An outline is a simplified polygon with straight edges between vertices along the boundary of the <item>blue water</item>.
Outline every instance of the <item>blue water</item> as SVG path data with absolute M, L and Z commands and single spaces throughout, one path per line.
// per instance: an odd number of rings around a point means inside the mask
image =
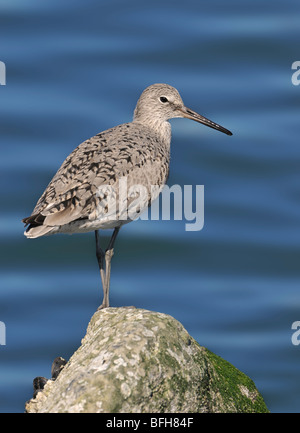
M 0 0 L 0 59 L 7 67 L 6 86 L 0 86 L 0 204 L 1 267 L 0 272 L 0 321 L 5 322 L 7 345 L 0 347 L 0 412 L 23 412 L 25 401 L 32 396 L 32 379 L 37 376 L 50 376 L 51 362 L 57 356 L 69 357 L 79 345 L 90 318 L 101 301 L 101 289 L 94 249 L 94 235 L 55 236 L 31 241 L 24 238 L 20 219 L 30 214 L 38 198 L 65 157 L 82 141 L 109 127 L 131 120 L 137 98 L 145 87 L 156 82 L 166 82 L 178 88 L 186 105 L 233 131 L 234 135 L 229 137 L 188 120 L 172 119 L 172 157 L 169 184 L 205 185 L 205 225 L 201 232 L 185 232 L 184 221 L 136 221 L 121 230 L 113 263 L 111 287 L 112 306 L 133 305 L 170 314 L 180 321 L 198 342 L 226 359 L 253 379 L 272 412 L 300 412 L 300 346 L 291 345 L 292 323 L 300 319 L 299 270 L 300 236 L 300 185 L 299 108 L 300 88 L 291 84 L 291 64 L 299 59 L 300 21 L 300 1 L 221 1 L 110 1 Z

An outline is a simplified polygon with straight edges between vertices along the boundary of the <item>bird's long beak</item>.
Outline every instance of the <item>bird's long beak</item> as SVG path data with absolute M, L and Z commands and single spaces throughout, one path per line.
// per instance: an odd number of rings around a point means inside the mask
M 201 115 L 186 107 L 184 107 L 180 109 L 180 113 L 181 112 L 183 117 L 186 118 L 190 119 L 203 124 L 207 126 L 217 130 L 231 136 L 232 134 L 233 133 L 220 125 L 208 119 Z

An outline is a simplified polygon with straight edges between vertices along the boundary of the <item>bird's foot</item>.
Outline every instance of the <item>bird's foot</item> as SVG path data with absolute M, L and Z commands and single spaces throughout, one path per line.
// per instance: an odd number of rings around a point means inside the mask
M 110 304 L 102 303 L 97 309 L 97 311 L 103 310 L 103 309 L 111 307 L 108 305 Z

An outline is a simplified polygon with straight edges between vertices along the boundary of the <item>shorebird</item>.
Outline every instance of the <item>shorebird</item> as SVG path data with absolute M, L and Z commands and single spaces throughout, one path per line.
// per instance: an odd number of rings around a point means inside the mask
M 166 182 L 169 174 L 171 131 L 170 119 L 182 117 L 190 119 L 231 136 L 230 131 L 186 107 L 176 89 L 166 84 L 153 84 L 144 90 L 137 103 L 132 122 L 119 125 L 98 134 L 80 144 L 65 160 L 38 201 L 31 215 L 22 220 L 27 227 L 25 233 L 28 239 L 58 233 L 74 233 L 94 231 L 96 240 L 96 252 L 103 289 L 103 301 L 98 309 L 109 307 L 109 294 L 111 262 L 114 251 L 114 245 L 121 226 L 133 220 L 157 198 Z M 147 196 L 134 216 L 127 214 L 130 207 L 137 198 L 135 194 L 121 198 L 120 187 L 125 177 L 127 192 L 133 185 L 141 185 L 146 188 Z M 101 248 L 98 229 L 114 229 L 106 251 Z M 158 187 L 149 191 L 153 185 Z

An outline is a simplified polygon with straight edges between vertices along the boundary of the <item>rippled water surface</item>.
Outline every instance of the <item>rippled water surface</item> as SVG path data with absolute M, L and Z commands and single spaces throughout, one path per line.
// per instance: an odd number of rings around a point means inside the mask
M 43 190 L 63 160 L 79 143 L 102 130 L 130 120 L 139 94 L 147 86 L 156 82 L 166 82 L 178 88 L 186 105 L 233 131 L 234 135 L 229 137 L 188 120 L 172 119 L 172 158 L 169 185 L 205 185 L 205 226 L 200 232 L 185 232 L 184 221 L 137 221 L 121 229 L 113 264 L 111 287 L 112 306 L 133 305 L 170 314 L 180 321 L 198 342 L 229 361 L 253 379 L 272 412 L 299 412 L 300 347 L 291 344 L 291 324 L 300 318 L 299 272 L 300 212 L 299 88 L 291 83 L 291 63 L 299 59 L 300 12 L 299 1 L 169 1 L 68 1 L 1 0 L 0 5 L 0 58 L 7 66 L 7 85 L 0 87 L 0 204 L 0 267 L 0 320 L 6 324 L 7 346 L 0 346 L 0 412 L 24 412 L 24 402 L 32 396 L 32 379 L 37 376 L 50 376 L 51 362 L 57 356 L 69 358 L 79 344 L 91 316 L 100 302 L 100 282 L 94 250 L 94 234 L 66 236 L 60 235 L 31 241 L 24 238 L 21 218 L 29 215 Z

